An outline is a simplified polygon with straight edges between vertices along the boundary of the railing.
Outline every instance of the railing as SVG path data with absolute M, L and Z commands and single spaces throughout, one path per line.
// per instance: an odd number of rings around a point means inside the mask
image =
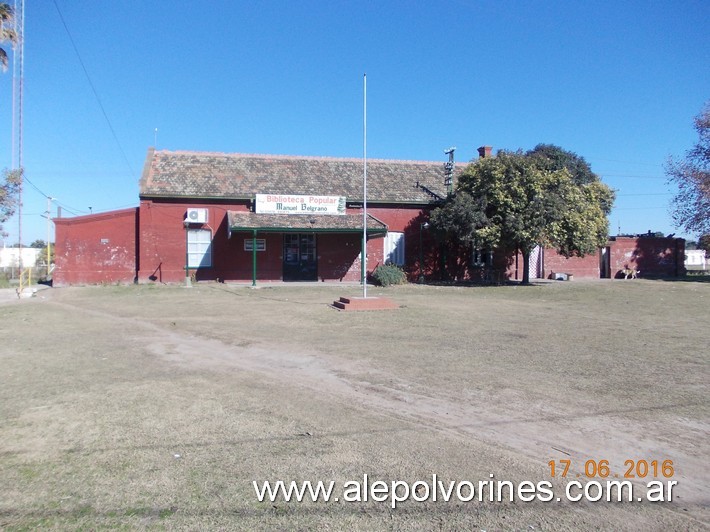
M 18 298 L 22 297 L 23 290 L 31 285 L 32 281 L 32 268 L 25 268 L 20 274 L 19 283 L 19 287 L 17 288 L 17 292 Z

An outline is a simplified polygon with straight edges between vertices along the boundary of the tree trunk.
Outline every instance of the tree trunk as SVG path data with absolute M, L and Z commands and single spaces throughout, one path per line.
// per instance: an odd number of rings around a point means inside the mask
M 521 284 L 526 285 L 530 284 L 529 278 L 530 272 L 529 257 L 530 259 L 530 251 L 523 248 L 521 251 L 523 259 L 523 275 L 522 279 Z

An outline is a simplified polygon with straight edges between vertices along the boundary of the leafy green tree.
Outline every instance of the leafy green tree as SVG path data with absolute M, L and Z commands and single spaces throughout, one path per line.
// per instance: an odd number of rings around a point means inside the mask
M 6 3 L 0 3 L 0 43 L 9 42 L 14 45 L 17 41 L 17 35 L 13 28 L 11 27 L 14 19 L 14 12 L 12 7 Z M 8 62 L 8 55 L 4 48 L 0 48 L 0 66 L 3 71 L 7 70 Z
M 614 193 L 596 178 L 588 182 L 578 183 L 567 168 L 551 169 L 549 161 L 537 154 L 501 151 L 495 157 L 480 159 L 467 167 L 459 178 L 456 193 L 443 206 L 432 212 L 432 225 L 442 224 L 438 231 L 454 236 L 461 242 L 476 242 L 479 246 L 521 251 L 523 258 L 523 284 L 529 284 L 529 255 L 537 245 L 553 246 L 564 256 L 585 256 L 606 243 L 608 228 L 606 209 L 613 201 Z
M 538 144 L 534 149 L 529 151 L 525 154 L 535 158 L 538 166 L 547 171 L 555 171 L 565 169 L 569 171 L 574 182 L 578 185 L 589 185 L 600 182 L 600 177 L 592 171 L 591 166 L 582 156 L 552 144 Z M 611 195 L 603 195 L 598 198 L 601 202 L 601 206 L 604 212 L 607 217 L 611 212 L 615 198 L 612 193 Z
M 477 227 L 482 227 L 487 221 L 479 198 L 472 197 L 468 192 L 461 190 L 449 198 L 445 208 L 439 208 L 432 211 L 430 218 L 431 226 L 438 240 L 451 242 L 455 244 L 469 245 L 474 242 L 476 236 L 475 232 Z
M 14 214 L 18 199 L 18 194 L 22 179 L 22 170 L 18 169 L 13 171 L 3 170 L 3 179 L 0 183 L 0 234 L 4 237 L 8 235 L 3 230 L 3 224 Z
M 46 268 L 48 264 L 47 263 L 47 244 L 42 240 L 36 240 L 29 246 L 41 250 L 37 257 L 36 266 L 42 268 Z M 53 243 L 50 243 L 49 248 L 50 253 L 49 258 L 49 265 L 54 264 L 55 254 L 55 247 Z M 37 245 L 41 243 L 42 245 Z
M 599 177 L 593 172 L 589 163 L 582 157 L 570 151 L 565 150 L 558 146 L 550 144 L 539 144 L 525 154 L 528 156 L 538 158 L 537 163 L 542 168 L 551 171 L 567 169 L 570 173 L 574 182 L 580 185 L 588 184 L 599 180 Z
M 666 174 L 670 177 L 669 182 L 677 184 L 678 192 L 672 201 L 671 210 L 674 222 L 680 227 L 691 233 L 700 234 L 710 234 L 710 101 L 703 110 L 694 120 L 694 125 L 699 137 L 692 149 L 687 152 L 684 159 L 677 160 L 670 157 L 666 165 Z

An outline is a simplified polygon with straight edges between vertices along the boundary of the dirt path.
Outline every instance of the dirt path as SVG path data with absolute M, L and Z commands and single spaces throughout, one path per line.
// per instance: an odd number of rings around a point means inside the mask
M 73 312 L 84 312 L 115 321 L 123 321 L 144 338 L 147 350 L 166 361 L 197 370 L 236 370 L 254 372 L 267 379 L 298 385 L 341 401 L 461 437 L 471 437 L 496 445 L 501 445 L 532 460 L 546 464 L 549 460 L 570 459 L 575 467 L 574 475 L 583 474 L 584 461 L 606 459 L 615 464 L 623 464 L 625 460 L 647 458 L 669 459 L 684 466 L 673 477 L 682 488 L 674 492 L 676 505 L 663 507 L 698 520 L 698 524 L 710 522 L 709 499 L 705 490 L 710 486 L 710 478 L 703 450 L 709 427 L 704 424 L 684 420 L 684 434 L 669 434 L 668 427 L 658 426 L 651 432 L 648 424 L 634 421 L 632 408 L 568 416 L 553 412 L 543 403 L 530 405 L 507 395 L 504 402 L 494 397 L 482 404 L 446 396 L 446 390 L 432 390 L 425 395 L 413 391 L 422 385 L 365 366 L 360 362 L 344 359 L 329 353 L 297 352 L 277 344 L 264 347 L 230 345 L 217 340 L 185 333 L 134 318 L 127 318 L 54 300 L 49 303 Z M 691 405 L 675 404 L 671 401 L 662 409 L 670 411 Z M 628 449 L 637 449 L 637 456 L 628 456 Z M 528 416 L 531 410 L 537 413 L 533 420 Z

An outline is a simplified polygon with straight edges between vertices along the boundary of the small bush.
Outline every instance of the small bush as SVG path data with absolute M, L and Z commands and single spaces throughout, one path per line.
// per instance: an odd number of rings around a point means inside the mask
M 379 265 L 373 274 L 374 280 L 381 286 L 385 287 L 391 285 L 403 284 L 406 283 L 406 276 L 403 270 L 394 264 Z

